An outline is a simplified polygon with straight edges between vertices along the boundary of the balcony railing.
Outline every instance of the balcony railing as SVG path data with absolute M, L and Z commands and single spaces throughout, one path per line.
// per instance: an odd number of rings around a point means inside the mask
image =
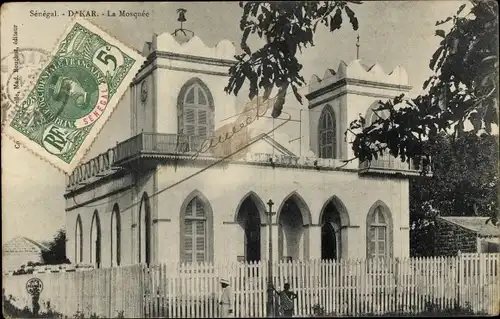
M 113 148 L 78 166 L 67 180 L 68 191 L 119 171 L 123 167 L 140 158 L 146 159 L 150 158 L 154 163 L 157 159 L 173 157 L 196 155 L 205 159 L 220 159 L 232 154 L 238 154 L 235 156 L 231 156 L 231 160 L 243 161 L 249 163 L 268 163 L 290 167 L 306 167 L 330 170 L 346 166 L 341 159 L 326 159 L 314 157 L 302 157 L 286 155 L 244 152 L 238 152 L 241 143 L 245 143 L 246 137 L 239 141 L 225 142 L 207 150 L 207 145 L 202 145 L 205 139 L 204 137 L 173 134 L 151 133 L 141 133 L 118 144 Z M 399 173 L 407 175 L 417 175 L 421 173 L 420 161 L 416 160 L 405 162 L 386 154 L 370 162 L 359 163 L 359 170 L 360 174 L 369 173 L 377 173 L 390 174 Z M 206 151 L 197 154 L 202 146 Z
M 417 174 L 421 173 L 422 167 L 421 161 L 419 158 L 413 159 L 409 159 L 404 162 L 399 158 L 395 158 L 388 153 L 370 161 L 360 162 L 359 167 L 361 170 L 361 172 L 370 172 L 368 171 L 377 172 L 395 172 L 393 173 L 401 172 Z
M 119 163 L 138 155 L 147 153 L 152 154 L 160 154 L 167 155 L 184 154 L 188 155 L 195 154 L 200 150 L 203 142 L 206 138 L 204 137 L 173 134 L 149 133 L 141 133 L 121 143 L 116 146 L 115 163 Z M 209 152 L 203 154 L 210 154 L 210 150 Z

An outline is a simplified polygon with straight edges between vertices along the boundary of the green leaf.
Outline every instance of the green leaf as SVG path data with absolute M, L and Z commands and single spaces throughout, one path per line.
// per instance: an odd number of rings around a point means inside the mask
M 265 88 L 263 96 L 264 101 L 268 100 L 270 95 L 271 95 L 273 89 L 273 85 L 269 85 Z
M 442 47 L 441 45 L 434 53 L 432 56 L 431 60 L 429 64 L 429 68 L 432 70 L 434 70 L 436 65 L 436 63 L 441 55 L 444 49 L 443 45 Z
M 342 22 L 342 12 L 340 8 L 339 7 L 336 11 L 335 15 L 332 18 L 331 16 L 330 27 L 330 31 L 333 31 L 337 29 L 340 29 Z
M 466 4 L 462 4 L 459 8 L 456 14 L 459 15 L 463 10 L 466 6 Z
M 435 26 L 441 25 L 451 20 L 452 18 L 453 17 L 448 17 L 447 19 L 439 21 L 437 21 L 435 25 L 437 25 Z
M 435 35 L 440 36 L 440 37 L 445 38 L 445 31 L 440 29 L 435 31 Z
M 243 34 L 241 42 L 241 48 L 246 54 L 251 55 L 251 51 L 247 44 L 247 40 L 251 30 L 250 28 L 246 28 Z
M 272 117 L 275 118 L 279 117 L 282 111 L 285 102 L 285 98 L 287 90 L 288 85 L 287 84 L 283 86 L 282 86 L 279 91 L 276 98 L 275 102 L 273 106 Z
M 352 25 L 354 30 L 358 30 L 359 25 L 358 20 L 355 16 L 355 13 L 347 6 L 345 6 L 345 10 L 347 15 L 348 15 L 350 22 Z
M 302 97 L 298 92 L 298 90 L 296 86 L 295 85 L 291 85 L 293 92 L 296 98 L 299 102 L 301 105 L 302 103 Z

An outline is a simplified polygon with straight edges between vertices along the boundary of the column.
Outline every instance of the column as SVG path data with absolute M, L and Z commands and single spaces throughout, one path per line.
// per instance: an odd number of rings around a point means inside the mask
M 321 226 L 317 224 L 315 225 L 310 225 L 308 226 L 309 230 L 309 258 L 312 259 L 321 259 Z
M 358 258 L 366 258 L 366 237 L 362 230 L 359 226 L 341 226 L 341 259 Z

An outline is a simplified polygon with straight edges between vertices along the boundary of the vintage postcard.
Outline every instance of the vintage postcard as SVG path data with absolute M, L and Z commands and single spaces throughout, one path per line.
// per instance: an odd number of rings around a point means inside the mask
M 12 2 L 0 7 L 2 143 L 2 273 L 3 313 L 6 318 L 95 318 L 362 317 L 498 315 L 500 310 L 500 244 L 498 106 L 498 4 L 494 1 L 348 1 L 108 2 Z

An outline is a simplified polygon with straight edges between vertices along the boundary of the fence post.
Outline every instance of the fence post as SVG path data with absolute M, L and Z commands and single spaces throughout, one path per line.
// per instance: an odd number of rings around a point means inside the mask
M 396 310 L 396 312 L 399 312 L 400 309 L 398 307 L 398 294 L 399 276 L 399 264 L 400 260 L 398 256 L 395 260 L 396 261 L 395 266 L 394 273 L 395 279 L 394 298 L 394 307 Z
M 461 306 L 461 263 L 461 254 L 460 249 L 457 254 L 457 290 L 456 303 L 455 307 L 457 307 Z

